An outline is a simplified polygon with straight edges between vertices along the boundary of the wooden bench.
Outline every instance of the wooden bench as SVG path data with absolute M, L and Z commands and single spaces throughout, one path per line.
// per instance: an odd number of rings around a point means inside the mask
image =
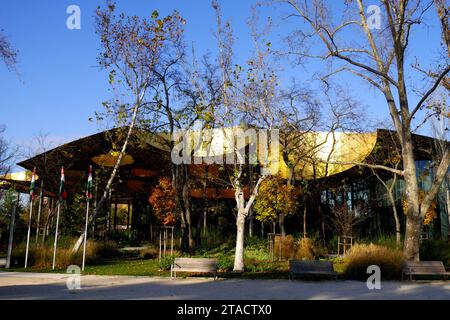
M 289 279 L 292 280 L 295 274 L 304 275 L 324 275 L 331 276 L 337 280 L 337 274 L 334 270 L 332 262 L 328 261 L 308 260 L 289 260 Z
M 171 266 L 171 278 L 176 278 L 176 273 L 179 272 L 204 273 L 210 273 L 214 275 L 214 279 L 217 279 L 217 259 L 197 258 L 175 258 L 174 262 Z
M 409 279 L 412 280 L 414 275 L 431 275 L 448 277 L 450 274 L 448 271 L 447 273 L 442 261 L 406 261 L 403 263 L 402 274 L 402 281 L 404 277 L 409 275 Z

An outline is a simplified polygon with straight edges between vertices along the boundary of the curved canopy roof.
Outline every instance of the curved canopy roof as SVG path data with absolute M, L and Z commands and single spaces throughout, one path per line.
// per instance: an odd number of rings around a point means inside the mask
M 355 164 L 347 164 L 367 161 L 368 156 L 374 153 L 377 145 L 381 145 L 382 149 L 396 147 L 394 131 L 378 130 L 370 133 L 321 132 L 293 133 L 302 137 L 297 144 L 288 144 L 289 136 L 281 137 L 279 149 L 276 154 L 269 155 L 270 168 L 284 178 L 289 177 L 289 166 L 295 166 L 294 179 L 317 179 L 338 176 L 353 168 Z M 66 184 L 68 189 L 78 190 L 80 185 L 84 185 L 89 164 L 94 164 L 94 170 L 111 167 L 117 157 L 117 152 L 122 144 L 127 127 L 105 131 L 70 142 L 19 163 L 19 165 L 29 170 L 36 166 L 38 175 L 45 181 L 45 189 L 54 192 L 58 191 L 60 166 L 64 166 L 66 170 Z M 159 136 L 136 129 L 120 168 L 118 177 L 113 188 L 117 195 L 124 198 L 130 198 L 137 192 L 148 192 L 154 184 L 158 176 L 170 174 L 171 154 L 167 144 L 167 135 Z M 215 141 L 208 138 L 209 146 L 203 144 L 193 153 L 201 159 L 207 155 L 227 155 L 231 149 L 226 147 L 226 139 L 219 135 Z M 418 159 L 430 159 L 428 153 L 434 139 L 414 134 L 415 149 L 418 153 Z M 202 177 L 205 171 L 193 164 L 190 169 L 192 176 Z M 211 178 L 215 173 L 220 175 L 220 170 L 214 170 L 214 165 L 207 169 Z M 250 147 L 250 141 L 243 140 L 247 153 Z M 256 159 L 256 163 L 261 164 L 261 159 Z

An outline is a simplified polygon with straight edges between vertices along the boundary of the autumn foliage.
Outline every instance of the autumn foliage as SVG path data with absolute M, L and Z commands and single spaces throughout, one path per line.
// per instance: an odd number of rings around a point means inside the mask
M 423 225 L 429 225 L 433 220 L 437 218 L 437 214 L 436 210 L 437 204 L 435 199 L 431 204 L 428 210 L 425 215 L 423 222 Z M 408 204 L 406 200 L 406 198 L 404 198 L 402 204 L 403 211 L 406 215 L 408 211 Z M 419 190 L 419 199 L 420 203 L 422 203 L 425 197 L 425 193 L 422 189 L 420 192 Z
M 159 180 L 158 184 L 153 190 L 149 198 L 149 202 L 151 205 L 156 216 L 160 222 L 164 225 L 173 225 L 176 223 L 175 212 L 176 208 L 175 195 L 175 190 L 172 186 L 171 179 L 162 176 Z
M 285 181 L 276 177 L 272 177 L 267 179 L 261 184 L 255 204 L 255 210 L 257 219 L 264 222 L 274 222 L 278 221 L 280 214 L 283 213 L 287 215 L 294 213 L 297 205 L 298 194 L 299 194 L 298 190 L 291 185 L 287 185 Z

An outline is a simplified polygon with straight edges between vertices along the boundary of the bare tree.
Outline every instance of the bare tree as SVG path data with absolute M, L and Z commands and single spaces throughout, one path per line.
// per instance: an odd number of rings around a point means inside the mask
M 419 189 L 412 137 L 412 123 L 417 120 L 425 106 L 425 102 L 450 72 L 449 59 L 444 59 L 430 71 L 426 73 L 431 84 L 424 88 L 416 103 L 411 103 L 413 92 L 418 92 L 409 81 L 413 68 L 408 68 L 406 50 L 414 39 L 412 35 L 415 26 L 422 22 L 432 4 L 423 1 L 387 0 L 382 1 L 386 22 L 378 29 L 374 29 L 366 14 L 366 6 L 363 0 L 346 1 L 343 21 L 336 25 L 330 17 L 337 17 L 323 1 L 302 1 L 288 0 L 282 2 L 286 3 L 293 12 L 291 16 L 301 19 L 308 27 L 298 34 L 298 45 L 304 44 L 309 40 L 318 40 L 323 46 L 313 54 L 324 61 L 336 61 L 329 73 L 334 75 L 340 72 L 348 72 L 361 78 L 380 92 L 385 99 L 400 143 L 404 170 L 397 170 L 381 165 L 377 166 L 401 175 L 406 183 L 406 191 L 408 206 L 404 252 L 405 258 L 409 260 L 419 260 L 419 241 L 422 223 L 424 217 L 436 195 L 450 163 L 450 148 L 447 143 L 444 153 L 436 168 L 434 180 L 423 201 L 419 201 Z M 298 52 L 301 56 L 301 47 L 297 46 Z
M 346 203 L 336 205 L 331 208 L 331 212 L 330 221 L 332 226 L 338 233 L 342 237 L 350 237 L 354 236 L 354 228 L 358 225 L 362 223 L 367 217 L 367 207 L 361 203 L 356 209 L 350 209 Z
M 13 163 L 12 162 L 16 154 L 17 150 L 12 148 L 11 147 L 9 143 L 7 142 L 3 136 L 6 129 L 6 127 L 0 125 L 0 174 L 5 174 L 9 172 Z
M 116 94 L 116 99 L 104 103 L 107 114 L 112 114 L 118 123 L 127 123 L 125 138 L 120 148 L 116 161 L 101 197 L 94 212 L 90 218 L 90 222 L 94 219 L 108 195 L 131 137 L 138 118 L 139 113 L 148 103 L 148 97 L 149 89 L 156 81 L 153 70 L 158 63 L 165 43 L 177 35 L 180 30 L 179 26 L 183 21 L 176 12 L 161 19 L 155 10 L 149 19 L 136 16 L 128 17 L 122 13 L 116 16 L 114 3 L 108 0 L 105 8 L 98 7 L 96 13 L 96 30 L 101 42 L 101 51 L 98 57 L 98 63 L 102 69 L 109 71 L 109 81 Z M 72 251 L 77 251 L 81 245 L 85 234 L 81 234 Z
M 205 125 L 209 128 L 221 130 L 227 149 L 227 154 L 233 154 L 233 164 L 222 165 L 225 177 L 222 182 L 233 189 L 236 203 L 236 226 L 237 232 L 235 258 L 233 271 L 238 272 L 244 271 L 244 248 L 245 222 L 249 216 L 260 186 L 270 173 L 268 161 L 260 161 L 248 150 L 255 146 L 256 128 L 266 128 L 269 133 L 276 128 L 275 124 L 278 94 L 276 89 L 277 83 L 276 74 L 268 62 L 269 46 L 261 44 L 261 39 L 254 31 L 253 36 L 255 47 L 255 54 L 249 59 L 247 69 L 233 62 L 233 48 L 234 38 L 231 25 L 228 21 L 223 21 L 220 5 L 217 1 L 213 1 L 212 6 L 216 13 L 217 25 L 216 35 L 219 52 L 217 60 L 218 67 L 207 68 L 206 72 L 214 70 L 204 85 L 199 84 L 202 77 L 194 77 L 195 87 L 200 88 L 209 87 L 211 83 L 215 83 L 214 87 L 219 89 L 217 93 L 211 95 L 212 90 L 208 90 L 208 99 L 204 102 L 203 94 L 199 94 L 204 105 L 209 107 L 204 112 Z M 261 171 L 249 176 L 251 166 L 260 167 Z M 208 136 L 203 139 L 207 146 L 212 143 Z M 244 191 L 247 187 L 249 191 L 247 197 Z M 266 133 L 266 137 L 270 139 L 271 135 Z M 235 140 L 235 136 L 239 136 L 240 140 Z M 278 144 L 278 136 L 275 141 L 271 141 Z
M 3 34 L 4 30 L 0 30 L 0 60 L 4 60 L 3 61 L 9 70 L 10 70 L 14 69 L 16 64 L 17 64 L 17 51 L 14 49 L 4 33 Z

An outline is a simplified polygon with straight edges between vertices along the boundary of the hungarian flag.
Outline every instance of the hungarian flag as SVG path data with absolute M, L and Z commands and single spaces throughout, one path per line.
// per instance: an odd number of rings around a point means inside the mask
M 64 169 L 65 168 L 61 167 L 61 178 L 60 182 L 59 195 L 60 199 L 65 200 L 67 197 L 67 193 L 65 189 L 65 180 Z
M 32 174 L 31 182 L 29 191 L 31 199 L 32 200 L 34 200 L 35 194 L 35 181 L 36 171 L 36 167 L 34 167 Z
M 86 195 L 87 199 L 92 199 L 93 196 L 92 193 L 93 182 L 92 177 L 92 165 L 90 165 L 89 168 L 88 178 L 86 191 Z

